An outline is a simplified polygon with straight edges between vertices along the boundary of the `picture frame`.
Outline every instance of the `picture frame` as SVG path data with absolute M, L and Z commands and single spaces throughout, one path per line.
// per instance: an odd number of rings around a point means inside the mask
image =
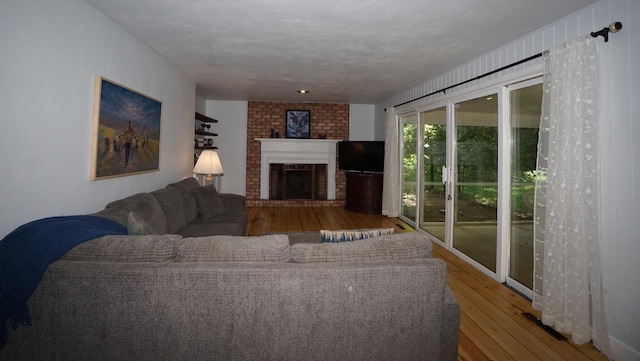
M 311 130 L 311 110 L 286 110 L 285 119 L 285 130 L 286 138 L 291 138 L 306 139 L 310 138 Z
M 90 180 L 97 180 L 151 172 L 159 170 L 161 118 L 162 102 L 132 89 L 114 82 L 101 76 L 96 76 L 94 90 L 94 101 L 90 174 Z

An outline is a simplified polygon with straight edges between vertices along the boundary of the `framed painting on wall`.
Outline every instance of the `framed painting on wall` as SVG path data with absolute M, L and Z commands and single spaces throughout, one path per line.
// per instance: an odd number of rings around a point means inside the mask
M 310 138 L 310 129 L 311 121 L 310 110 L 286 110 L 285 122 L 286 138 Z
M 159 170 L 159 159 L 161 119 L 161 102 L 143 94 L 99 76 L 95 80 L 92 144 L 92 156 L 90 176 L 90 180 L 96 180 L 130 175 L 155 171 Z

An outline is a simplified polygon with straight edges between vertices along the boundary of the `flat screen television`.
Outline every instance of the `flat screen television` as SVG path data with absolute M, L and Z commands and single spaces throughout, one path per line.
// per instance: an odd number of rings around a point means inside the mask
M 384 156 L 385 152 L 384 141 L 342 141 L 338 143 L 338 152 L 339 162 L 338 167 L 340 170 L 366 172 L 384 172 Z

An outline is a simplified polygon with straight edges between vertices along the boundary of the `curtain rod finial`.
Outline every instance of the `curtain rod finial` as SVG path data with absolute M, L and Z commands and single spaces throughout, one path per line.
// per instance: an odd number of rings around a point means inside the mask
M 591 36 L 594 37 L 602 36 L 603 37 L 605 42 L 608 42 L 609 38 L 609 32 L 615 33 L 619 32 L 622 28 L 622 23 L 620 22 L 613 22 L 607 27 L 606 27 L 599 31 L 595 32 L 591 32 Z
M 622 28 L 622 23 L 620 22 L 614 22 L 609 25 L 609 31 L 613 33 L 615 33 L 619 32 Z

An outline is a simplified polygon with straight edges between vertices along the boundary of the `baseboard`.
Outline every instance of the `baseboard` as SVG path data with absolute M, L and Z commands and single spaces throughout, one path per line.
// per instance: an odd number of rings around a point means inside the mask
M 612 361 L 640 361 L 640 351 L 634 349 L 614 337 L 609 337 L 609 346 L 610 350 L 609 355 Z

